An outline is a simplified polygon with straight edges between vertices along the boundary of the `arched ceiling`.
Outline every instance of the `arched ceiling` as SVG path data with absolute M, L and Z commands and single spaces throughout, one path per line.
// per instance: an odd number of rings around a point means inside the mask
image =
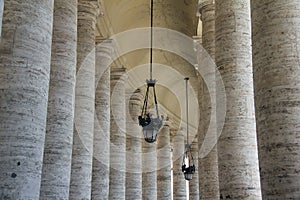
M 132 29 L 148 27 L 150 26 L 150 0 L 102 0 L 103 16 L 99 17 L 97 24 L 98 36 L 106 38 Z M 196 15 L 198 2 L 197 0 L 153 0 L 154 3 L 153 10 L 154 15 L 153 20 L 154 27 L 161 27 L 177 31 L 191 37 L 197 35 L 198 19 Z M 173 53 L 160 50 L 154 50 L 153 59 L 155 63 L 171 67 L 184 77 L 190 77 L 190 82 L 195 92 L 198 92 L 198 80 L 196 75 L 194 66 L 183 58 Z M 178 102 L 182 101 L 182 97 L 176 96 L 165 84 L 158 87 L 159 98 L 160 104 L 168 110 L 172 116 L 182 116 L 182 111 Z M 123 65 L 130 71 L 137 67 L 147 64 L 149 64 L 149 49 L 142 49 L 128 53 L 120 58 L 121 65 Z M 154 67 L 154 77 L 158 72 L 160 79 L 173 79 L 167 71 L 158 69 L 160 67 Z M 145 77 L 144 73 L 149 73 L 147 67 L 144 71 L 138 70 L 131 74 L 132 77 L 128 79 L 135 82 L 139 79 L 135 77 Z M 183 79 L 181 80 L 172 80 L 179 83 L 179 85 L 184 83 Z M 197 118 L 198 114 L 191 117 Z M 186 92 L 180 91 L 184 94 Z

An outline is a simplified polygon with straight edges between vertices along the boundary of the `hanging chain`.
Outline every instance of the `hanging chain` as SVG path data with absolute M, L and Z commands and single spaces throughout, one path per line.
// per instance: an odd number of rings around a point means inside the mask
M 152 79 L 152 68 L 153 58 L 152 60 L 153 54 L 153 0 L 151 0 L 151 16 L 150 25 L 151 29 L 150 38 L 150 82 Z
M 189 148 L 189 122 L 188 107 L 188 82 L 189 78 L 187 77 L 185 78 L 186 82 L 186 116 L 187 122 L 186 120 L 187 126 L 187 148 Z

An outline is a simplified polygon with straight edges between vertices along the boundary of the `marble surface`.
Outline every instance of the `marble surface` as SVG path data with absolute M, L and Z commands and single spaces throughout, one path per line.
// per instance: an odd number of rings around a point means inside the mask
M 40 190 L 46 123 L 49 82 L 50 71 L 51 49 L 53 14 L 53 0 L 46 0 L 42 1 L 36 0 L 30 1 L 17 0 L 13 1 L 6 1 L 2 21 L 2 35 L 0 47 L 0 80 L 1 84 L 0 89 L 0 162 L 0 199 L 38 199 Z
M 218 143 L 218 150 L 220 198 L 243 199 L 261 199 L 261 194 L 259 173 L 258 160 L 254 103 L 253 81 L 251 52 L 251 33 L 250 10 L 250 0 L 232 0 L 226 1 L 220 0 L 216 0 L 216 28 L 216 43 L 216 63 L 226 89 L 226 102 L 222 102 L 222 104 L 226 103 L 227 112 L 224 127 Z
M 218 199 L 220 195 L 219 192 L 219 186 L 218 163 L 218 158 L 217 145 L 215 145 L 208 155 L 203 158 L 199 158 L 199 164 L 201 171 L 199 175 L 200 188 L 201 198 L 206 199 Z M 207 51 L 210 56 L 212 60 L 215 60 L 215 4 L 211 1 L 205 1 L 200 4 L 199 10 L 201 15 L 200 18 L 202 21 L 202 44 L 203 48 Z M 201 90 L 199 95 L 200 109 L 200 122 L 199 126 L 200 130 L 198 133 L 199 145 L 199 149 L 200 149 L 205 137 L 207 137 L 208 131 L 209 125 L 212 125 L 211 119 L 211 115 L 216 114 L 212 112 L 212 105 L 216 103 L 211 100 L 209 91 L 206 85 L 202 80 L 203 89 Z M 217 131 L 215 127 L 213 135 L 208 135 L 210 137 L 216 140 L 216 139 Z M 211 73 L 206 75 L 209 79 L 214 79 L 215 73 Z M 214 92 L 217 88 L 209 88 Z
M 52 43 L 51 66 L 50 74 L 49 93 L 48 104 L 47 121 L 45 142 L 43 162 L 41 187 L 40 194 L 40 199 L 68 199 L 69 193 L 72 150 L 74 115 L 75 80 L 76 72 L 76 59 L 77 37 L 77 0 L 63 0 L 54 2 L 53 30 Z M 60 19 L 62 18 L 66 19 L 63 21 Z
M 91 197 L 92 163 L 93 157 L 93 146 L 94 124 L 95 96 L 95 28 L 96 18 L 99 13 L 99 8 L 97 2 L 81 0 L 78 3 L 78 15 L 77 62 L 76 86 L 75 89 L 75 122 L 73 140 L 72 165 L 71 172 L 71 177 L 69 197 L 71 199 L 90 199 Z
M 273 1 L 270 3 L 267 1 L 251 1 L 252 14 L 253 54 L 253 65 L 256 108 L 256 115 L 261 182 L 263 199 L 300 199 L 300 147 L 299 126 L 300 120 L 299 109 L 300 105 L 299 101 L 300 97 L 299 89 L 300 89 L 299 79 L 300 75 L 299 62 L 299 47 L 300 41 L 299 37 L 300 29 L 300 8 L 299 1 L 295 0 L 287 1 Z

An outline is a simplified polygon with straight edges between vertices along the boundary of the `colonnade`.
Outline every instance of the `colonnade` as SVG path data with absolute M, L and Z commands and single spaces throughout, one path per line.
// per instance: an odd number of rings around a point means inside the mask
M 180 168 L 184 149 L 184 130 L 179 130 L 172 134 L 171 124 L 166 121 L 159 135 L 157 144 L 148 144 L 143 141 L 140 127 L 136 125 L 136 118 L 139 114 L 142 98 L 141 91 L 137 90 L 126 99 L 126 69 L 122 67 L 108 66 L 113 60 L 113 41 L 107 39 L 104 46 L 99 47 L 95 32 L 101 6 L 97 0 L 48 0 L 40 1 L 6 0 L 3 9 L 0 55 L 0 199 L 172 199 L 186 199 L 186 183 Z M 197 175 L 194 182 L 190 182 L 190 199 L 296 199 L 300 197 L 300 161 L 299 114 L 299 61 L 300 3 L 296 0 L 268 2 L 253 0 L 217 0 L 201 3 L 199 9 L 203 26 L 202 34 L 203 46 L 216 63 L 216 67 L 222 78 L 226 93 L 226 114 L 225 123 L 220 137 L 213 149 L 205 158 L 198 157 Z M 192 142 L 192 151 L 196 157 L 206 135 L 212 102 L 205 84 L 202 80 L 199 92 L 201 119 L 197 141 Z M 173 184 L 171 180 L 171 165 L 173 165 Z M 171 146 L 173 150 L 173 160 L 170 153 Z

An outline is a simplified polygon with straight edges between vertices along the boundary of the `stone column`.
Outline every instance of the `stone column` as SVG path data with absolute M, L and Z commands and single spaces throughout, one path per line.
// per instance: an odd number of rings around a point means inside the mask
M 95 74 L 96 72 L 95 81 L 96 92 L 95 97 L 95 118 L 94 125 L 95 123 L 94 131 L 93 152 L 92 180 L 92 199 L 108 199 L 109 189 L 109 172 L 110 133 L 110 68 L 109 66 L 112 61 L 111 57 L 113 52 L 112 40 L 106 40 L 104 41 L 96 41 L 96 63 Z
M 173 199 L 176 200 L 185 200 L 187 199 L 186 186 L 186 181 L 184 177 L 184 175 L 181 169 L 182 165 L 183 157 L 185 149 L 185 137 L 184 135 L 185 133 L 182 128 L 181 130 L 177 131 L 176 135 L 174 135 L 173 140 L 173 189 Z
M 219 179 L 220 185 L 220 198 L 226 199 L 261 199 L 260 185 L 258 165 L 257 145 L 256 134 L 254 105 L 253 82 L 252 74 L 251 43 L 250 0 L 216 0 L 216 63 L 226 89 L 226 105 L 227 112 L 224 127 L 218 143 Z
M 116 199 L 120 200 L 125 199 L 125 191 L 126 161 L 126 119 L 125 96 L 125 78 L 126 68 L 111 68 L 111 113 L 110 124 L 111 122 L 110 131 L 110 164 L 109 195 L 109 199 Z
M 199 178 L 198 157 L 198 143 L 196 138 L 192 143 L 191 146 L 191 152 L 194 160 L 195 168 L 196 169 L 194 174 L 193 175 L 193 179 L 189 181 L 189 199 L 192 200 L 199 200 Z M 204 181 L 203 179 L 202 181 Z
M 256 115 L 258 143 L 262 192 L 263 199 L 300 199 L 300 139 L 299 135 L 300 127 L 300 117 L 299 113 L 300 105 L 300 84 L 299 79 L 300 75 L 299 60 L 300 36 L 300 5 L 298 0 L 290 0 L 288 1 L 273 1 L 269 3 L 265 1 L 251 1 L 252 15 L 253 53 L 253 62 L 254 80 L 256 107 Z
M 199 158 L 199 164 L 202 171 L 200 174 L 200 188 L 201 198 L 206 199 L 220 199 L 219 189 L 218 166 L 218 159 L 217 144 L 209 153 L 205 158 Z M 202 46 L 207 52 L 210 56 L 212 60 L 215 60 L 215 3 L 211 0 L 202 2 L 199 7 L 199 11 L 201 15 L 202 25 Z M 201 115 L 200 120 L 199 130 L 202 130 L 198 133 L 199 139 L 199 150 L 205 137 L 207 137 L 208 131 L 209 124 L 213 122 L 210 121 L 211 117 L 211 108 L 213 103 L 216 102 L 211 102 L 210 95 L 206 85 L 203 80 L 202 83 L 203 87 L 199 94 L 201 111 L 200 114 Z M 206 78 L 213 79 L 216 73 L 211 74 L 205 74 Z M 215 126 L 215 135 L 211 135 L 211 137 L 216 137 L 217 133 L 217 130 Z M 209 88 L 212 90 L 217 90 L 214 88 Z
M 44 142 L 46 129 L 46 121 L 50 70 L 51 52 L 52 30 L 54 0 L 34 1 L 14 0 L 16 1 L 6 1 L 3 15 L 2 38 L 0 49 L 0 136 L 0 199 L 39 199 L 43 157 Z
M 72 199 L 91 199 L 92 160 L 93 156 L 93 143 L 94 125 L 95 93 L 95 28 L 96 20 L 99 10 L 98 5 L 96 1 L 91 1 L 79 0 L 78 5 L 78 22 L 77 35 L 78 39 L 77 46 L 77 69 L 75 95 L 75 121 L 73 143 L 70 191 L 69 198 Z
M 143 170 L 142 179 L 142 194 L 143 200 L 156 200 L 157 198 L 157 171 L 156 173 L 157 165 L 157 153 L 156 144 L 154 143 L 148 143 L 144 140 L 143 139 L 142 148 L 143 153 L 142 158 L 142 166 Z
M 162 200 L 171 200 L 171 186 L 172 188 L 171 181 L 171 154 L 170 133 L 170 122 L 166 121 L 165 121 L 163 126 L 159 134 L 158 133 L 157 144 L 157 199 Z
M 1 39 L 2 25 L 2 21 L 4 6 L 4 0 L 0 0 L 0 37 Z
M 130 97 L 128 97 L 127 109 L 126 130 L 127 130 L 126 137 L 126 200 L 138 199 L 142 199 L 142 146 L 143 136 L 141 127 L 138 124 L 138 117 L 141 113 L 141 105 L 143 96 L 138 88 Z
M 77 35 L 77 0 L 62 0 L 54 2 L 53 36 L 52 41 L 51 67 L 50 76 L 47 122 L 42 173 L 42 178 L 40 194 L 40 199 L 68 199 L 69 193 L 71 165 L 74 116 L 75 79 L 76 71 L 76 57 Z

